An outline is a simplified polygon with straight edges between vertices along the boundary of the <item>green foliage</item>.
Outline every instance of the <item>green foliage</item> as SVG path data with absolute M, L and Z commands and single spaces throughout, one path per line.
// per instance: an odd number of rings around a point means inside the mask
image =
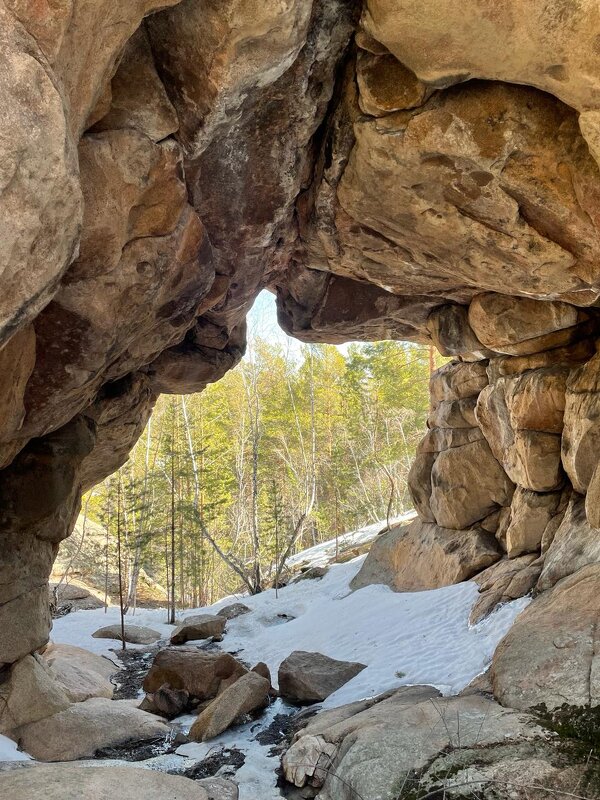
M 289 358 L 281 347 L 256 338 L 245 361 L 199 395 L 184 398 L 161 396 L 147 429 L 121 471 L 96 492 L 89 505 L 90 516 L 114 529 L 116 480 L 121 480 L 125 529 L 125 570 L 133 597 L 137 564 L 166 587 L 172 572 L 168 541 L 174 516 L 177 543 L 175 576 L 178 604 L 191 606 L 211 602 L 242 587 L 256 592 L 275 577 L 284 556 L 367 523 L 397 515 L 411 506 L 405 481 L 417 445 L 425 428 L 429 402 L 427 388 L 431 365 L 429 348 L 390 341 L 349 346 L 345 352 L 331 345 L 303 346 L 300 358 Z

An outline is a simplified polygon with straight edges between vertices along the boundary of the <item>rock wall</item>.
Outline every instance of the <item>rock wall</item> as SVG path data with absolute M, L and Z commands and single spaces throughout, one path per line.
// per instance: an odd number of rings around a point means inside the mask
M 598 423 L 591 397 L 600 366 L 593 339 L 599 321 L 595 309 L 584 310 L 562 302 L 537 300 L 487 293 L 476 296 L 468 307 L 442 306 L 430 318 L 432 333 L 441 352 L 459 354 L 460 348 L 475 345 L 477 352 L 462 350 L 463 361 L 451 361 L 432 375 L 429 429 L 420 445 L 408 482 L 419 517 L 438 526 L 463 531 L 468 538 L 475 524 L 494 534 L 502 551 L 511 559 L 534 553 L 543 556 L 543 567 L 538 586 L 545 589 L 599 557 L 600 532 L 593 531 L 597 506 L 593 481 L 599 454 L 593 443 Z
M 0 663 L 11 663 L 45 643 L 49 627 L 45 586 L 58 545 L 72 530 L 82 491 L 120 467 L 140 433 L 160 392 L 197 392 L 235 365 L 245 349 L 245 316 L 260 289 L 276 291 L 281 326 L 304 341 L 395 338 L 433 344 L 456 360 L 433 376 L 431 419 L 409 478 L 415 504 L 430 539 L 444 551 L 438 528 L 460 536 L 497 537 L 485 550 L 522 561 L 544 590 L 600 556 L 600 471 L 597 466 L 600 385 L 596 349 L 600 284 L 600 16 L 593 0 L 483 2 L 460 8 L 449 0 L 293 0 L 223 3 L 212 0 L 137 0 L 121 5 L 103 0 L 0 0 L 0 216 L 0 370 Z M 473 574 L 462 561 L 457 575 Z

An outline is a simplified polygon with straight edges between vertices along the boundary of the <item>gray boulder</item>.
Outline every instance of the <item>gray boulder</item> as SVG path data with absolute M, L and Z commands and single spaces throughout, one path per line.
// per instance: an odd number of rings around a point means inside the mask
M 366 665 L 360 663 L 340 661 L 318 653 L 302 651 L 293 651 L 281 664 L 278 671 L 279 691 L 284 698 L 294 703 L 312 703 L 322 701 L 365 669 Z
M 133 644 L 151 644 L 161 639 L 161 634 L 155 630 L 142 626 L 126 624 L 124 627 L 124 634 L 125 642 Z M 120 623 L 100 628 L 91 635 L 95 638 L 114 639 L 122 642 L 122 635 Z

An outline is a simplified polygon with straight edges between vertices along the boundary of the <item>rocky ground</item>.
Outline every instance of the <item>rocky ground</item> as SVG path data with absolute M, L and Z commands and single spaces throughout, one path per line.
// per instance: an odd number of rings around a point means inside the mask
M 36 758 L 61 762 L 55 769 L 100 767 L 104 770 L 141 767 L 191 779 L 215 800 L 318 797 L 322 800 L 394 800 L 438 797 L 455 785 L 454 796 L 545 800 L 569 791 L 574 797 L 595 798 L 597 718 L 583 709 L 525 711 L 526 701 L 496 702 L 492 682 L 501 685 L 505 652 L 530 613 L 544 614 L 544 603 L 512 600 L 471 627 L 469 617 L 488 589 L 472 582 L 421 592 L 392 592 L 385 586 L 368 584 L 350 591 L 372 567 L 363 559 L 315 571 L 305 560 L 306 577 L 284 589 L 250 598 L 226 599 L 214 607 L 184 614 L 176 627 L 165 625 L 158 610 L 142 610 L 127 620 L 126 638 L 147 641 L 122 648 L 112 636 L 121 635 L 112 610 L 77 610 L 55 621 L 54 639 L 58 642 L 41 659 L 78 698 L 75 704 L 45 690 L 50 716 L 21 726 L 15 736 Z M 18 798 L 24 784 L 10 761 L 11 785 L 4 773 L 0 779 Z M 105 678 L 89 679 L 95 668 L 113 677 L 108 699 Z M 478 678 L 504 634 L 504 639 L 487 675 Z M 447 569 L 454 569 L 456 550 L 447 556 Z M 479 652 L 481 659 L 465 664 L 465 656 Z M 34 762 L 21 762 L 28 771 L 42 769 Z M 40 688 L 39 663 L 31 667 Z M 371 558 L 381 559 L 378 539 Z M 80 644 L 95 652 L 82 655 Z M 259 652 L 267 663 L 256 664 Z M 31 689 L 31 674 L 23 683 Z

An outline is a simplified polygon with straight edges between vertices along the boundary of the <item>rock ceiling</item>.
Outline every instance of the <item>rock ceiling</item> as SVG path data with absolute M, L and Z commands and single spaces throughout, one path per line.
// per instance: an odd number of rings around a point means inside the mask
M 565 486 L 600 494 L 595 455 L 598 373 L 594 353 L 600 280 L 600 16 L 596 0 L 477 0 L 466 5 L 447 0 L 332 0 L 130 0 L 0 0 L 0 220 L 0 370 L 0 518 L 7 556 L 0 564 L 0 662 L 12 662 L 46 638 L 45 583 L 58 544 L 71 530 L 82 491 L 120 467 L 143 428 L 158 393 L 199 391 L 237 363 L 244 351 L 246 314 L 260 289 L 276 291 L 281 325 L 303 341 L 394 338 L 435 344 L 443 353 L 464 359 L 458 373 L 436 378 L 430 426 L 410 481 L 421 517 L 444 528 L 468 529 L 509 509 L 514 520 L 537 504 L 535 493 L 556 493 L 543 512 L 550 519 L 566 507 Z M 470 465 L 488 464 L 487 477 L 474 492 Z M 600 512 L 589 501 L 588 520 L 600 523 Z

